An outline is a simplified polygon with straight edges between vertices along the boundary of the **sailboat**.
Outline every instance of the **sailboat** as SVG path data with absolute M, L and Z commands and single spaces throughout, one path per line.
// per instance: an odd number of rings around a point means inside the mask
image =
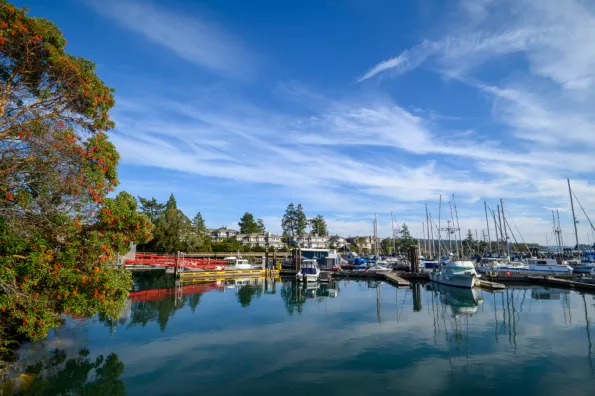
M 582 257 L 579 247 L 578 235 L 577 222 L 575 215 L 573 193 L 570 183 L 569 179 L 567 179 L 570 198 L 575 233 L 576 247 L 579 252 L 579 256 L 578 260 L 572 260 L 568 262 L 573 269 L 574 273 L 593 275 L 595 275 L 595 263 L 591 260 L 587 258 Z
M 457 259 L 453 259 L 452 253 L 449 253 L 449 258 L 440 262 L 440 269 L 436 269 L 429 274 L 431 282 L 434 282 L 450 286 L 464 288 L 473 288 L 475 284 L 475 281 L 479 276 L 476 271 L 474 263 L 472 261 Z M 450 228 L 450 220 L 447 230 L 449 234 L 449 245 L 450 243 L 450 235 L 452 231 L 460 230 L 460 227 L 454 228 Z M 457 254 L 459 250 L 459 241 L 455 241 Z M 451 205 L 451 216 L 454 225 L 454 218 Z M 440 210 L 442 205 L 442 196 L 440 196 Z M 458 223 L 458 213 L 457 215 L 457 225 Z

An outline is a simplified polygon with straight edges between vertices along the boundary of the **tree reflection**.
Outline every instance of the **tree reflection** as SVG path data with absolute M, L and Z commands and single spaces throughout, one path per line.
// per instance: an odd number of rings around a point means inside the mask
M 245 285 L 240 287 L 237 293 L 238 301 L 244 307 L 248 307 L 251 302 L 253 297 L 257 297 L 257 298 L 261 296 L 263 290 L 261 286 L 251 285 Z
M 281 287 L 280 294 L 283 301 L 286 310 L 289 315 L 293 315 L 297 311 L 300 315 L 303 310 L 303 306 L 306 301 L 306 295 L 296 282 L 283 282 Z
M 22 395 L 126 395 L 125 383 L 120 379 L 125 367 L 116 354 L 112 353 L 105 358 L 101 355 L 94 359 L 89 358 L 89 351 L 83 348 L 76 357 L 68 358 L 65 351 L 56 349 L 45 359 L 26 368 L 25 377 L 31 381 L 23 381 L 20 388 L 9 394 Z

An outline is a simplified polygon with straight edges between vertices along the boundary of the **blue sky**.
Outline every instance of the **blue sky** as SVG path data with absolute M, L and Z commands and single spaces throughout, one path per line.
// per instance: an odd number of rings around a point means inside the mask
M 380 233 L 390 235 L 390 211 L 416 233 L 425 219 L 425 203 L 437 219 L 439 195 L 443 193 L 445 202 L 455 193 L 462 229 L 485 229 L 484 200 L 494 209 L 501 198 L 524 239 L 544 243 L 551 230 L 551 209 L 559 209 L 566 241 L 573 240 L 566 177 L 572 178 L 574 190 L 588 213 L 595 217 L 594 157 L 595 141 L 595 2 L 575 0 L 437 0 L 203 1 L 179 0 L 21 0 L 16 3 L 31 8 L 31 15 L 49 17 L 64 31 L 70 52 L 96 61 L 99 76 L 116 89 L 116 105 L 111 113 L 118 126 L 111 136 L 121 154 L 120 190 L 165 201 L 172 191 L 188 217 L 201 210 L 209 226 L 234 225 L 246 210 L 265 220 L 268 229 L 278 233 L 284 208 L 291 202 L 304 204 L 307 216 L 326 215 L 331 232 L 346 235 L 371 234 L 373 214 L 378 212 Z M 580 214 L 580 241 L 589 243 L 593 238 L 584 215 Z

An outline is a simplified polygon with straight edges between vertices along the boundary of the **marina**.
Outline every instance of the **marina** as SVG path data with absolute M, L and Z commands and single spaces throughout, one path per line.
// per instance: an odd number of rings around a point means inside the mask
M 64 354 L 66 361 L 77 358 L 79 350 L 87 350 L 91 360 L 103 354 L 106 369 L 119 367 L 103 386 L 124 388 L 127 395 L 184 395 L 191 389 L 217 395 L 236 395 L 238 388 L 249 394 L 273 395 L 315 393 L 351 395 L 368 394 L 434 394 L 453 395 L 474 392 L 489 395 L 500 395 L 502 387 L 509 387 L 528 395 L 589 395 L 595 384 L 591 332 L 595 296 L 554 287 L 534 286 L 512 286 L 496 293 L 482 288 L 467 289 L 385 275 L 386 281 L 374 278 L 380 274 L 368 274 L 366 278 L 345 278 L 324 283 L 298 283 L 294 277 L 272 278 L 233 278 L 208 281 L 176 282 L 175 276 L 150 272 L 138 273 L 126 307 L 118 319 L 97 318 L 84 321 L 70 317 L 44 341 L 23 344 L 19 351 L 22 370 L 39 363 L 49 365 L 55 349 Z M 52 375 L 74 376 L 79 365 L 52 365 Z M 40 377 L 34 374 L 20 379 L 21 383 L 39 387 Z M 563 383 L 552 379 L 561 375 L 569 380 Z

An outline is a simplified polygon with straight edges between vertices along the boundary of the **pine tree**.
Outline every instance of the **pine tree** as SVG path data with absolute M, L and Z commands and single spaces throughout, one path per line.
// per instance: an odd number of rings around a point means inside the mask
M 400 232 L 401 236 L 399 239 L 400 248 L 403 249 L 407 249 L 407 250 L 412 246 L 414 246 L 417 242 L 417 240 L 412 237 L 406 224 L 403 224 L 403 225 Z
M 245 212 L 245 213 L 240 220 L 238 224 L 239 224 L 240 228 L 240 233 L 244 234 L 253 233 L 258 233 L 259 231 L 259 227 L 255 220 L 254 221 L 254 216 L 250 213 L 249 212 Z
M 319 215 L 317 215 L 317 216 L 309 220 L 309 223 L 311 228 L 311 232 L 319 236 L 327 236 L 328 234 L 326 221 L 323 216 Z
M 139 196 L 138 198 L 141 206 L 140 211 L 141 213 L 146 215 L 150 220 L 154 224 L 160 216 L 164 213 L 166 205 L 158 202 L 154 197 L 150 199 L 143 198 Z
M 287 208 L 285 213 L 283 217 L 281 226 L 283 231 L 283 236 L 295 236 L 296 232 L 296 210 L 294 204 L 290 203 Z
M 298 206 L 296 210 L 296 234 L 301 234 L 305 233 L 308 223 L 308 221 L 301 204 L 298 204 Z
M 191 221 L 186 217 L 182 211 L 177 208 L 177 204 L 173 193 L 166 204 L 166 211 L 156 222 L 154 234 L 155 246 L 155 250 L 161 252 L 172 252 L 185 250 L 186 245 L 185 242 L 191 233 Z
M 266 231 L 266 228 L 263 220 L 262 219 L 258 219 L 257 224 L 258 228 L 258 232 L 263 233 L 267 232 Z

